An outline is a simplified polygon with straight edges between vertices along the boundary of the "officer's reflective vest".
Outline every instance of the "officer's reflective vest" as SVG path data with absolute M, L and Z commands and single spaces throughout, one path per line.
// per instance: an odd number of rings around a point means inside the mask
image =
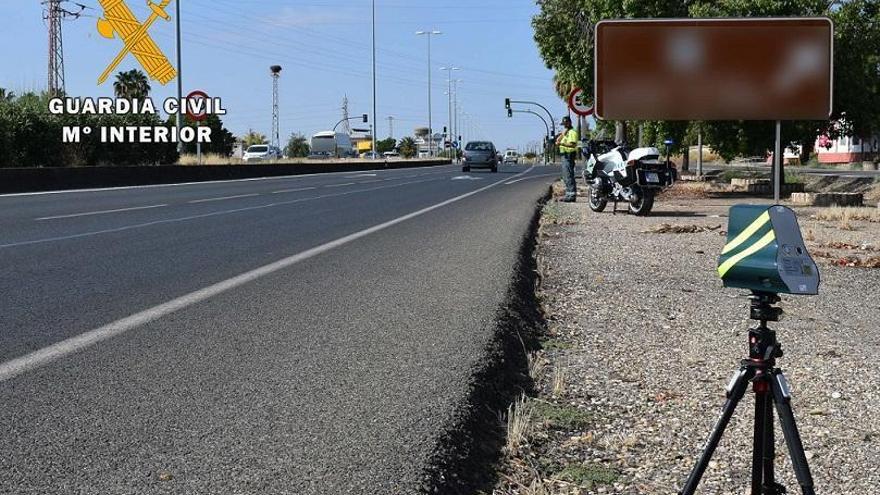
M 564 133 L 560 142 L 559 149 L 561 153 L 572 153 L 577 151 L 577 146 L 579 139 L 579 135 L 577 131 L 573 128 L 568 130 Z

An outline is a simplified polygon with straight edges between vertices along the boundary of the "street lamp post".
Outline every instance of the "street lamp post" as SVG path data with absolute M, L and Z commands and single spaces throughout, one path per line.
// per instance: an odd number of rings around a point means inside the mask
M 427 49 L 428 71 L 428 118 L 429 140 L 429 155 L 433 157 L 434 153 L 433 147 L 434 135 L 432 124 L 432 95 L 431 86 L 432 82 L 431 59 L 431 37 L 442 34 L 443 33 L 437 30 L 433 30 L 431 31 L 418 31 L 414 34 L 422 36 L 423 35 L 427 37 Z
M 176 16 L 176 43 L 177 73 L 177 87 L 178 109 L 176 117 L 176 124 L 178 140 L 177 149 L 178 153 L 182 155 L 183 149 L 183 143 L 180 139 L 182 125 L 183 113 L 181 101 L 182 101 L 182 81 L 181 30 L 180 11 L 180 0 L 175 2 Z
M 459 79 L 455 79 L 453 82 L 453 102 L 454 114 L 453 123 L 454 133 L 453 133 L 455 141 L 460 141 L 459 137 L 460 133 L 459 124 L 459 116 L 458 89 L 458 83 L 463 82 Z
M 452 89 L 452 72 L 461 70 L 460 68 L 451 66 L 449 67 L 441 67 L 440 70 L 447 72 L 447 81 L 448 87 L 447 91 L 448 99 L 448 121 L 447 126 L 448 132 L 448 136 L 454 136 L 453 132 L 454 130 L 453 122 Z M 453 138 L 449 141 L 455 140 Z
M 377 106 L 376 59 L 376 7 L 375 0 L 373 0 L 372 3 L 372 80 L 373 104 L 372 121 L 377 122 Z M 375 159 L 377 155 L 377 142 L 375 132 L 372 132 L 372 146 L 373 158 Z

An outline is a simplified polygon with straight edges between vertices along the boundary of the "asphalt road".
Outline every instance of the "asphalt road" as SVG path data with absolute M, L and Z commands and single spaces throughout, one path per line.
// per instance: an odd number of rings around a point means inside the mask
M 68 494 L 409 493 L 416 490 L 440 434 L 467 393 L 467 383 L 491 335 L 496 310 L 502 303 L 516 256 L 536 204 L 559 169 L 506 167 L 496 174 L 446 167 L 0 197 L 0 493 Z

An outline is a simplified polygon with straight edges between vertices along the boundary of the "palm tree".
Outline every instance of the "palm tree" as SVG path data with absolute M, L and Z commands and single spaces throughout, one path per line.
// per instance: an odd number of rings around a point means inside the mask
M 128 99 L 144 99 L 149 96 L 151 88 L 146 75 L 140 70 L 134 69 L 126 72 L 119 72 L 116 76 L 116 80 L 113 85 L 115 94 L 117 98 Z
M 574 87 L 570 82 L 562 80 L 559 78 L 558 74 L 554 74 L 553 78 L 554 86 L 556 92 L 560 99 L 567 101 Z
M 400 154 L 405 158 L 410 158 L 414 157 L 417 153 L 417 146 L 415 140 L 411 137 L 405 137 L 401 139 L 398 147 Z
M 242 139 L 245 149 L 253 145 L 258 145 L 267 143 L 267 139 L 265 135 L 257 132 L 250 128 L 248 132 Z

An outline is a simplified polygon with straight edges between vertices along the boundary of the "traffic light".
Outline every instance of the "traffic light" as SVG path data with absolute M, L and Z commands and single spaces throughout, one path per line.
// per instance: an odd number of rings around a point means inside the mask
M 511 108 L 508 108 L 507 110 L 508 118 L 512 118 L 513 116 L 513 112 Z
M 363 114 L 362 117 L 364 123 L 368 123 L 369 122 L 368 115 L 369 114 Z
M 443 128 L 443 135 L 446 136 L 447 134 L 447 128 L 445 125 Z
M 510 98 L 505 98 L 505 108 L 508 110 L 512 109 L 511 108 L 511 102 Z

